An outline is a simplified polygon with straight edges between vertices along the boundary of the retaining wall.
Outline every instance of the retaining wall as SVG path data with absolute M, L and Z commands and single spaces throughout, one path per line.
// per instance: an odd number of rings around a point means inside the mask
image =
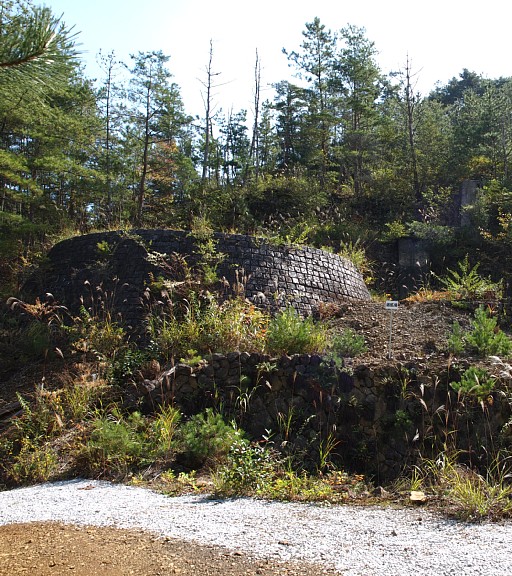
M 73 238 L 60 242 L 49 251 L 47 264 L 26 285 L 24 291 L 41 294 L 49 291 L 59 300 L 72 307 L 77 305 L 81 297 L 88 298 L 93 287 L 103 282 L 103 287 L 113 293 L 114 306 L 128 323 L 139 324 L 143 316 L 140 301 L 144 288 L 155 278 L 172 279 L 179 267 L 175 255 L 184 256 L 188 267 L 193 269 L 200 260 L 198 241 L 190 233 L 167 230 L 136 230 L 128 234 L 117 232 L 96 233 Z M 321 302 L 337 302 L 348 299 L 370 300 L 370 296 L 361 275 L 351 262 L 339 256 L 315 248 L 287 246 L 277 246 L 250 236 L 216 233 L 213 237 L 217 252 L 223 255 L 216 271 L 230 285 L 235 284 L 237 272 L 245 277 L 245 296 L 262 307 L 279 308 L 292 305 L 303 315 L 312 314 Z M 113 278 L 117 279 L 114 287 Z
M 331 455 L 337 465 L 350 471 L 372 475 L 380 482 L 398 477 L 406 466 L 414 464 L 420 454 L 428 458 L 436 442 L 438 450 L 443 439 L 472 464 L 482 464 L 481 458 L 493 453 L 494 442 L 500 441 L 505 445 L 512 443 L 512 433 L 505 425 L 511 415 L 510 403 L 497 391 L 492 393 L 485 403 L 485 410 L 476 398 L 465 397 L 460 401 L 448 382 L 458 377 L 453 368 L 449 374 L 419 374 L 415 365 L 392 364 L 369 367 L 364 365 L 342 368 L 317 355 L 295 355 L 272 359 L 266 355 L 235 352 L 227 355 L 215 354 L 196 367 L 179 363 L 154 379 L 147 379 L 138 383 L 130 400 L 133 406 L 151 412 L 160 404 L 174 404 L 187 416 L 201 412 L 210 407 L 223 412 L 228 421 L 234 419 L 255 441 L 270 436 L 276 447 L 285 452 L 290 451 L 313 468 L 318 461 L 320 445 L 330 438 L 334 448 Z

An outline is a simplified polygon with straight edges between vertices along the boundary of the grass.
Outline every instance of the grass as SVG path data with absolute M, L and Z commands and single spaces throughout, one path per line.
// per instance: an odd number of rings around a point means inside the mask
M 512 497 L 511 470 L 506 460 L 501 459 L 498 455 L 484 474 L 458 462 L 457 454 L 440 454 L 436 460 L 424 460 L 414 469 L 414 488 L 411 484 L 411 490 L 425 489 L 436 496 L 440 501 L 440 506 L 449 510 L 451 514 L 465 520 L 497 519 L 512 516 Z
M 201 294 L 190 292 L 187 298 L 176 302 L 169 298 L 163 300 L 159 306 L 152 309 L 148 322 L 148 333 L 152 343 L 152 349 L 157 355 L 165 360 L 187 358 L 191 355 L 189 351 L 194 351 L 194 355 L 206 355 L 212 352 L 249 351 L 261 351 L 265 344 L 265 337 L 268 317 L 242 298 L 235 298 L 219 302 L 213 293 L 206 292 Z
M 311 317 L 302 318 L 294 308 L 290 306 L 285 309 L 277 313 L 270 321 L 267 328 L 265 350 L 268 354 L 275 355 L 301 353 L 305 354 L 310 353 L 319 353 L 324 351 L 327 345 L 328 338 L 325 324 L 315 322 Z

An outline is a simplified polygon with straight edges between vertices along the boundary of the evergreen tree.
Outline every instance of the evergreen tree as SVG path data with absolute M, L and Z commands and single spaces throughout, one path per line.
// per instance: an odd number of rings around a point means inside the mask
M 125 138 L 133 150 L 133 175 L 135 179 L 132 184 L 135 200 L 135 207 L 132 220 L 139 225 L 142 224 L 144 207 L 154 197 L 172 193 L 174 186 L 162 185 L 172 183 L 173 172 L 176 177 L 176 167 L 167 162 L 161 162 L 165 157 L 169 158 L 169 153 L 176 154 L 182 141 L 186 145 L 190 135 L 187 129 L 192 119 L 185 114 L 178 86 L 171 81 L 171 75 L 165 66 L 170 58 L 159 51 L 132 55 L 133 66 L 130 70 L 130 79 L 127 92 L 129 106 L 126 111 L 129 122 L 126 128 Z M 157 177 L 158 170 L 166 172 L 165 177 Z M 184 158 L 179 159 L 184 162 Z
M 374 43 L 366 38 L 364 29 L 350 25 L 340 31 L 340 39 L 342 43 L 336 54 L 335 75 L 332 81 L 333 89 L 337 94 L 338 117 L 340 121 L 337 132 L 338 160 L 341 178 L 350 182 L 356 195 L 362 193 L 365 183 L 370 180 L 372 159 L 376 153 L 376 126 L 380 118 L 378 107 L 383 91 L 383 79 L 375 58 L 377 53 Z
M 289 61 L 297 67 L 297 75 L 306 82 L 306 89 L 302 94 L 306 99 L 308 108 L 307 121 L 303 128 L 307 131 L 307 161 L 311 168 L 315 168 L 320 177 L 321 182 L 325 182 L 328 166 L 329 151 L 331 139 L 331 128 L 334 122 L 331 99 L 329 89 L 333 71 L 336 36 L 321 23 L 318 17 L 312 22 L 306 24 L 306 29 L 303 33 L 304 39 L 300 51 L 284 52 L 288 57 Z

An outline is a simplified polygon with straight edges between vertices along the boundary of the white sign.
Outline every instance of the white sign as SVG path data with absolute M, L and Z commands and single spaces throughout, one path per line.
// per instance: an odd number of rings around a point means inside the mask
M 388 353 L 387 355 L 388 359 L 392 359 L 392 332 L 393 316 L 393 312 L 398 309 L 398 301 L 386 301 L 385 305 L 385 309 L 391 312 L 390 315 L 390 331 L 389 336 Z

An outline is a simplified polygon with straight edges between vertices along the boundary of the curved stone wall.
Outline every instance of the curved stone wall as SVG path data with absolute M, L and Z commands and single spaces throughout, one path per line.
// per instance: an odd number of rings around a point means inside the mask
M 123 318 L 133 324 L 141 321 L 140 299 L 151 278 L 171 278 L 173 273 L 172 256 L 177 254 L 184 257 L 189 268 L 194 268 L 200 260 L 198 242 L 190 233 L 170 230 L 137 230 L 129 233 L 117 232 L 95 233 L 64 240 L 53 247 L 48 255 L 48 264 L 25 286 L 25 291 L 38 294 L 50 292 L 60 301 L 72 307 L 89 294 L 92 286 L 102 284 L 105 290 L 115 291 L 114 308 L 123 313 Z M 273 245 L 263 240 L 248 236 L 216 233 L 213 237 L 217 252 L 223 255 L 217 270 L 219 277 L 224 277 L 231 286 L 235 283 L 237 271 L 245 277 L 245 296 L 258 305 L 276 309 L 291 305 L 304 315 L 312 314 L 321 302 L 337 302 L 349 299 L 369 300 L 370 296 L 361 275 L 352 263 L 341 257 L 315 248 Z M 116 286 L 111 282 L 117 278 Z

